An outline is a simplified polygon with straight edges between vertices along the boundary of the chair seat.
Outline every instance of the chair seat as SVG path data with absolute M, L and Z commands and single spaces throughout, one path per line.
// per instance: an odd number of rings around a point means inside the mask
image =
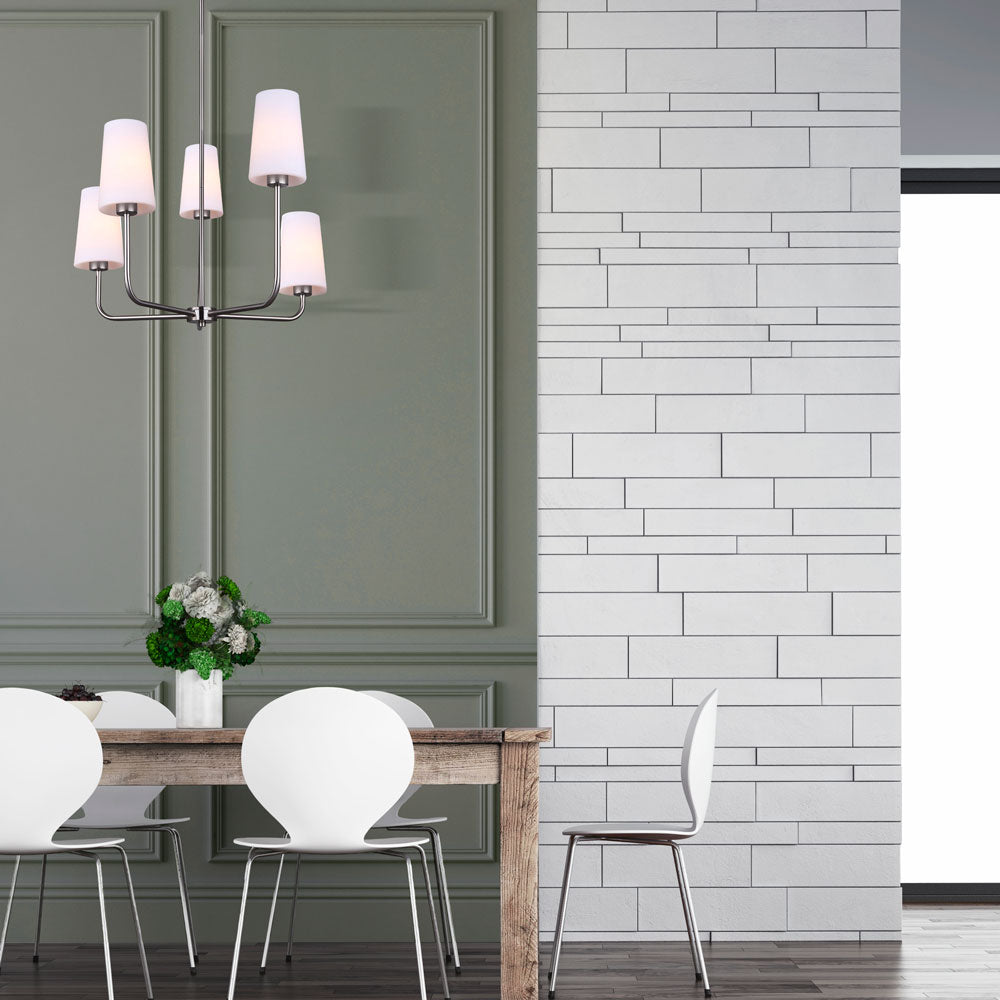
M 392 829 L 412 827 L 423 827 L 432 826 L 447 822 L 448 816 L 435 816 L 437 817 L 415 818 L 395 817 L 392 821 L 380 822 L 377 826 L 386 829 Z
M 19 846 L 15 845 L 6 845 L 3 849 L 4 854 L 37 855 L 53 853 L 71 852 L 81 850 L 93 850 L 118 846 L 123 843 L 123 838 L 109 838 L 98 840 L 78 840 L 52 841 L 51 844 L 41 845 L 36 844 Z
M 604 822 L 598 823 L 576 825 L 563 830 L 564 835 L 601 839 L 630 840 L 638 842 L 656 842 L 686 839 L 694 834 L 690 828 L 685 829 L 683 823 L 624 823 Z
M 60 829 L 68 831 L 102 829 L 149 830 L 171 827 L 189 821 L 189 817 L 167 818 L 154 818 L 142 817 L 132 818 L 107 816 L 108 817 L 82 817 L 64 824 Z
M 353 847 L 308 844 L 300 845 L 286 838 L 271 837 L 251 838 L 236 838 L 232 843 L 242 847 L 279 851 L 285 853 L 297 853 L 333 855 L 363 853 L 417 847 L 429 843 L 426 835 L 412 837 L 386 838 L 371 840 L 367 839 Z

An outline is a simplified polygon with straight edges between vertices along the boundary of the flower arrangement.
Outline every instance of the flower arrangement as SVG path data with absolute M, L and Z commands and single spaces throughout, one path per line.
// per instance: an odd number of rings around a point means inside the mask
M 184 582 L 174 583 L 159 592 L 154 599 L 161 610 L 162 625 L 146 637 L 146 647 L 150 659 L 155 665 L 180 671 L 195 670 L 202 679 L 208 680 L 213 670 L 221 671 L 223 680 L 230 679 L 237 665 L 245 666 L 253 663 L 262 646 L 256 631 L 259 626 L 272 622 L 267 613 L 250 608 L 243 599 L 240 589 L 231 578 L 222 575 L 214 581 L 203 571 Z

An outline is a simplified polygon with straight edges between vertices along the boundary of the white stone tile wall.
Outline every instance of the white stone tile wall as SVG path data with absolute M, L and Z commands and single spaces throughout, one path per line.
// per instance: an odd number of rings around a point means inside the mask
M 552 935 L 567 824 L 589 820 L 677 820 L 687 816 L 679 783 L 680 746 L 691 709 L 711 688 L 720 688 L 717 765 L 708 824 L 688 851 L 699 921 L 712 938 L 872 939 L 899 932 L 899 510 L 898 456 L 899 0 L 539 0 L 539 539 L 540 716 L 555 738 L 542 752 L 542 931 Z M 582 847 L 567 927 L 576 939 L 672 938 L 683 933 L 669 855 L 650 848 Z

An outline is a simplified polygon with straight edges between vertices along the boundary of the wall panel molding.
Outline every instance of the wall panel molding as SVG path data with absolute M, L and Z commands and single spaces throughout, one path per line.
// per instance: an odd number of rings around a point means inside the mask
M 332 25 L 397 26 L 460 25 L 476 27 L 481 70 L 480 159 L 483 167 L 480 192 L 482 244 L 480 278 L 482 290 L 479 323 L 478 415 L 480 430 L 478 470 L 479 496 L 479 554 L 478 591 L 475 609 L 432 612 L 405 609 L 354 613 L 273 611 L 274 628 L 481 628 L 495 625 L 496 566 L 495 553 L 496 512 L 495 331 L 495 97 L 494 13 L 486 11 L 394 11 L 236 12 L 211 12 L 209 48 L 212 54 L 212 133 L 217 139 L 222 130 L 225 77 L 224 41 L 226 30 L 249 25 L 281 28 L 289 25 L 327 27 Z M 226 365 L 221 324 L 210 333 L 210 433 L 211 497 L 209 507 L 209 565 L 217 572 L 225 563 L 225 488 L 223 477 L 225 423 L 223 374 Z M 214 257 L 213 286 L 224 299 L 224 270 L 219 250 Z
M 0 629 L 80 629 L 101 628 L 124 629 L 144 627 L 155 612 L 154 597 L 159 588 L 162 560 L 162 396 L 161 335 L 159 323 L 151 321 L 146 326 L 147 364 L 144 375 L 147 385 L 147 542 L 146 553 L 148 589 L 145 611 L 139 615 L 112 611 L 91 613 L 74 612 L 0 612 Z M 81 25 L 91 27 L 145 26 L 149 68 L 146 113 L 149 129 L 154 178 L 162 193 L 163 173 L 161 167 L 162 133 L 161 97 L 162 89 L 162 46 L 161 15 L 160 11 L 127 11 L 81 10 L 72 12 L 18 11 L 0 11 L 0 30 L 4 24 L 36 25 L 43 31 L 58 25 Z M 152 299 L 160 300 L 162 279 L 162 211 L 148 215 L 147 238 L 147 282 Z M 92 308 L 92 290 L 81 295 L 80 308 Z

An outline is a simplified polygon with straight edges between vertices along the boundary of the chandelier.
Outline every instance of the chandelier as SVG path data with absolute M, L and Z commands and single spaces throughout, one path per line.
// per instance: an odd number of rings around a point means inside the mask
M 198 223 L 196 304 L 184 307 L 141 299 L 132 288 L 130 268 L 130 225 L 133 217 L 150 214 L 156 207 L 147 124 L 136 119 L 115 119 L 104 125 L 99 185 L 82 189 L 73 267 L 93 271 L 96 283 L 95 300 L 99 315 L 111 321 L 137 321 L 185 319 L 200 330 L 219 319 L 294 321 L 304 313 L 307 297 L 327 291 L 319 215 L 301 211 L 281 213 L 281 190 L 305 183 L 306 175 L 299 96 L 295 91 L 279 89 L 261 91 L 256 95 L 249 160 L 249 182 L 274 189 L 274 278 L 271 293 L 261 301 L 238 306 L 217 307 L 206 305 L 206 280 L 205 225 L 223 215 L 218 148 L 205 143 L 205 0 L 199 0 L 199 142 L 185 148 L 179 215 Z M 102 306 L 102 277 L 105 271 L 123 269 L 125 293 L 135 305 L 154 311 L 133 315 L 112 315 Z M 274 303 L 279 293 L 299 298 L 297 311 L 287 315 L 262 312 Z

